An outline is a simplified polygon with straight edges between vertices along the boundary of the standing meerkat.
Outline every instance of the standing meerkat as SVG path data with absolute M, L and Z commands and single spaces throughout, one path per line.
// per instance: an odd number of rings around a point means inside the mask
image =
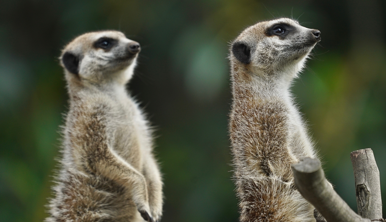
M 319 30 L 305 28 L 296 21 L 286 18 L 282 18 L 274 20 L 261 22 L 246 29 L 233 41 L 230 51 L 230 58 L 233 102 L 230 117 L 230 135 L 233 155 L 234 175 L 241 213 L 240 222 L 306 222 L 315 221 L 313 214 L 314 207 L 306 201 L 296 189 L 290 165 L 306 157 L 317 158 L 312 142 L 307 134 L 305 126 L 291 96 L 290 89 L 292 81 L 302 69 L 311 50 L 321 39 L 321 34 Z
M 140 47 L 138 43 L 126 38 L 123 33 L 115 31 L 103 31 L 87 33 L 76 38 L 65 47 L 61 56 L 61 64 L 65 70 L 70 106 L 63 132 L 63 141 L 61 166 L 54 190 L 55 196 L 49 203 L 49 216 L 45 222 L 62 221 L 80 221 L 84 222 L 121 221 L 139 222 L 144 220 L 152 222 L 160 220 L 162 213 L 163 196 L 161 175 L 152 152 L 152 135 L 147 122 L 137 103 L 130 97 L 125 88 L 126 83 L 131 79 Z

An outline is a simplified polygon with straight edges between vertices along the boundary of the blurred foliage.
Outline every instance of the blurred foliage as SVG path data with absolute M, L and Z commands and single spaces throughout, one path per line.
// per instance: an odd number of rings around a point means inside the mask
M 298 19 L 304 26 L 320 29 L 323 34 L 323 41 L 317 46 L 307 67 L 294 85 L 293 90 L 302 111 L 325 164 L 327 175 L 340 195 L 356 210 L 355 195 L 352 169 L 349 157 L 351 151 L 368 147 L 373 148 L 381 174 L 382 184 L 386 187 L 386 162 L 382 161 L 386 154 L 386 78 L 384 66 L 386 62 L 385 46 L 386 2 L 381 0 L 314 1 L 242 0 L 237 1 L 227 0 L 165 1 L 135 0 L 131 1 L 117 0 L 50 1 L 46 0 L 14 0 L 1 3 L 0 11 L 0 148 L 0 221 L 42 221 L 45 216 L 45 206 L 49 197 L 60 144 L 59 126 L 63 123 L 62 115 L 67 109 L 67 97 L 63 75 L 57 59 L 61 48 L 74 37 L 88 31 L 107 29 L 117 29 L 123 31 L 130 38 L 140 42 L 143 47 L 135 77 L 128 86 L 141 103 L 156 128 L 156 152 L 162 167 L 165 185 L 164 221 L 204 222 L 215 221 L 237 221 L 238 213 L 237 202 L 231 177 L 231 161 L 227 128 L 228 115 L 231 101 L 227 55 L 229 44 L 244 28 L 259 21 L 283 16 Z

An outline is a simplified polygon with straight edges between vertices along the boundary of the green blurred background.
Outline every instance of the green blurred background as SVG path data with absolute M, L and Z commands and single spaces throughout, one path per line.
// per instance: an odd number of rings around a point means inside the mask
M 259 21 L 281 17 L 293 17 L 306 27 L 321 29 L 323 41 L 314 50 L 312 59 L 292 88 L 322 157 L 327 175 L 340 195 L 356 210 L 353 173 L 349 155 L 351 151 L 369 147 L 373 148 L 381 174 L 385 202 L 386 186 L 386 127 L 386 56 L 385 52 L 386 0 L 311 1 L 247 0 L 177 0 L 161 1 L 139 0 L 134 1 L 114 0 L 53 0 L 3 0 L 0 4 L 0 124 L 0 221 L 42 221 L 46 216 L 45 210 L 55 169 L 59 146 L 59 127 L 63 122 L 62 118 L 68 107 L 63 72 L 57 63 L 61 48 L 74 37 L 88 31 L 107 29 L 117 29 L 123 31 L 128 37 L 141 43 L 142 49 L 135 77 L 128 86 L 142 104 L 156 130 L 156 153 L 161 164 L 165 185 L 164 222 L 188 222 L 238 221 L 238 209 L 231 174 L 231 161 L 227 125 L 230 103 L 229 71 L 227 57 L 229 44 L 244 28 Z

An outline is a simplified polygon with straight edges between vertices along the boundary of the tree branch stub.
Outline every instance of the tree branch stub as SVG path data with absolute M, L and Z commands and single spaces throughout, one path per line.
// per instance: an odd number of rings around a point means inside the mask
M 292 165 L 292 170 L 294 174 L 295 184 L 302 196 L 311 203 L 328 222 L 369 222 L 371 220 L 362 218 L 353 211 L 351 209 L 332 188 L 326 179 L 319 160 L 310 158 L 306 158 L 298 163 Z
M 358 210 L 358 214 L 365 218 L 374 219 L 378 219 L 382 218 L 382 205 L 381 194 L 380 179 L 379 170 L 376 163 L 373 152 L 370 148 L 359 150 L 351 152 L 351 159 L 353 167 L 355 180 L 356 194 L 357 204 Z

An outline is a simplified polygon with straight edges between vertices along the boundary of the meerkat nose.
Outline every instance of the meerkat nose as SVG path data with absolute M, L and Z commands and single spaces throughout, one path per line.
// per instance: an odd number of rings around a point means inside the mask
M 128 48 L 130 53 L 135 54 L 139 52 L 140 50 L 140 44 L 137 42 L 131 42 L 129 43 L 128 44 Z
M 312 33 L 315 39 L 320 40 L 321 38 L 321 32 L 320 31 L 315 29 L 316 30 L 312 30 Z

